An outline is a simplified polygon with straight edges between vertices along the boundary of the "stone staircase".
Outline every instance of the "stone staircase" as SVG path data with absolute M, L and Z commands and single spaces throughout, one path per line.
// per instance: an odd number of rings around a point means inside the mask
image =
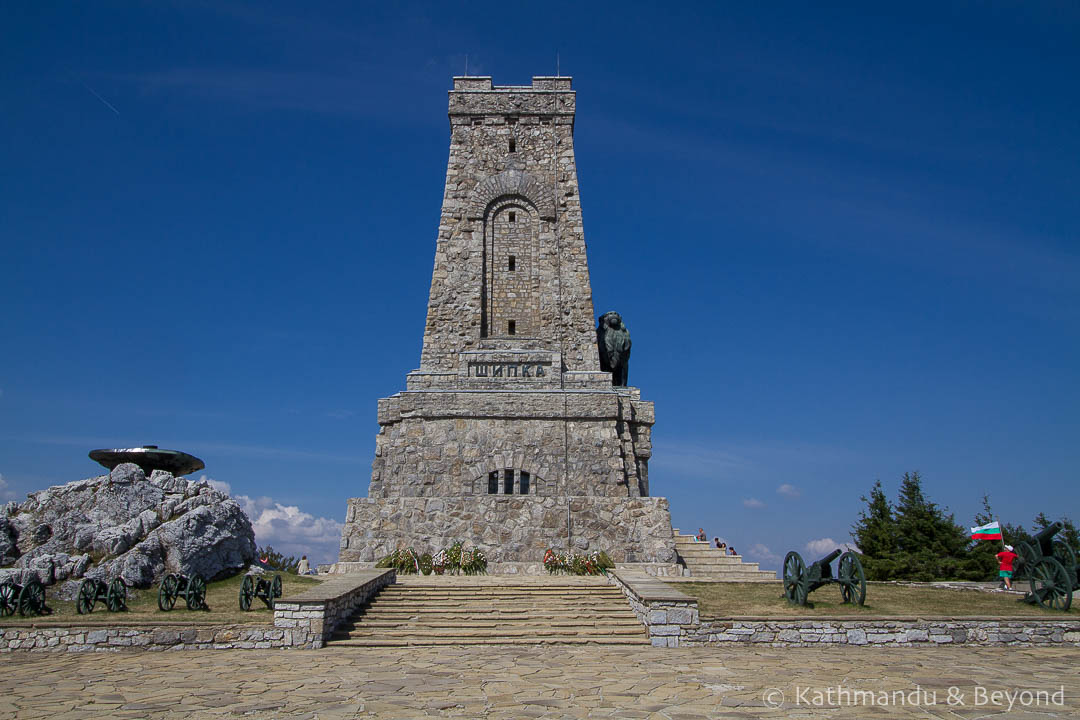
M 337 630 L 330 644 L 338 646 L 534 645 L 545 644 L 649 645 L 647 634 L 622 592 L 603 578 L 482 576 L 478 577 L 398 576 L 398 583 L 388 586 Z
M 719 550 L 709 543 L 696 541 L 693 535 L 680 534 L 676 528 L 675 535 L 676 551 L 685 564 L 690 573 L 690 578 L 666 578 L 666 580 L 683 580 L 706 579 L 712 581 L 741 582 L 765 582 L 777 580 L 776 573 L 760 570 L 757 563 L 744 562 L 741 555 L 725 555 L 726 551 Z

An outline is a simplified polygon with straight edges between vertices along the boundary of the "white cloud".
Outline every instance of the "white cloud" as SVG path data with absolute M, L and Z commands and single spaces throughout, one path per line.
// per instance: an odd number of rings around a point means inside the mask
M 271 545 L 276 550 L 286 555 L 307 555 L 312 564 L 336 562 L 343 524 L 331 518 L 317 517 L 303 511 L 297 506 L 285 506 L 268 497 L 251 498 L 245 495 L 239 495 L 234 498 L 251 520 L 259 546 Z
M 817 560 L 838 548 L 842 550 L 852 550 L 857 549 L 853 544 L 844 542 L 838 542 L 829 537 L 812 540 L 805 545 L 806 552 L 812 556 L 807 563 Z
M 777 489 L 777 493 L 788 498 L 797 498 L 801 496 L 801 491 L 796 487 L 787 483 L 783 483 Z
M 199 482 L 204 482 L 214 489 L 227 495 L 232 495 L 231 491 L 231 487 L 229 483 L 213 479 L 204 474 L 200 477 Z
M 5 501 L 14 500 L 18 495 L 14 492 L 8 489 L 8 485 L 2 474 L 0 474 L 0 500 Z
M 780 556 L 773 553 L 769 547 L 760 543 L 755 543 L 745 552 L 746 556 L 762 564 L 778 564 L 781 560 Z
M 751 509 L 759 509 L 765 507 L 765 503 L 755 498 L 745 498 L 743 502 L 744 507 Z

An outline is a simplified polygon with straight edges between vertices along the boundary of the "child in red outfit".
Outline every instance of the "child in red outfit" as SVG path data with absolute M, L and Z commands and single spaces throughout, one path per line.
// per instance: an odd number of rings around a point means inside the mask
M 1012 589 L 1013 562 L 1018 558 L 1011 545 L 1005 545 L 1005 549 L 996 555 L 999 561 L 999 575 L 1003 580 L 1007 589 Z

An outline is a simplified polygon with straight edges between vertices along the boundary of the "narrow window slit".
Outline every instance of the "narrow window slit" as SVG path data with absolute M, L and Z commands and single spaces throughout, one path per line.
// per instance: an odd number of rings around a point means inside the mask
M 516 335 L 516 320 L 508 320 L 508 335 Z
M 512 272 L 516 270 L 516 259 L 514 255 L 510 255 L 508 261 L 508 270 Z

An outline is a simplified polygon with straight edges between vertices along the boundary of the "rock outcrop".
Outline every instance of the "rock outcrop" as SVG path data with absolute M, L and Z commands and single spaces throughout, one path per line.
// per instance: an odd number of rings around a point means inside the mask
M 30 495 L 22 505 L 5 505 L 0 513 L 0 564 L 15 566 L 0 570 L 0 580 L 10 575 L 20 582 L 31 572 L 46 585 L 87 576 L 105 578 L 120 576 L 132 587 L 148 587 L 167 572 L 195 573 L 207 580 L 228 576 L 243 569 L 256 558 L 256 545 L 250 521 L 235 501 L 206 484 L 157 470 L 148 478 L 135 464 L 122 464 L 106 475 L 50 488 Z

